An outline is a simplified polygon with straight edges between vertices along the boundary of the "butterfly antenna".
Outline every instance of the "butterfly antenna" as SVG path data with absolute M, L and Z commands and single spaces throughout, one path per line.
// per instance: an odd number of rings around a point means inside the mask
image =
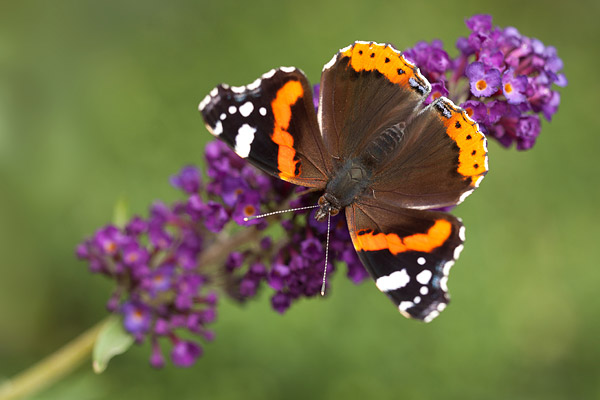
M 289 212 L 305 210 L 320 207 L 319 205 L 314 205 L 310 206 L 302 207 L 276 211 L 267 213 L 244 218 L 243 220 L 246 221 L 262 218 L 278 214 Z
M 325 295 L 326 279 L 328 260 L 329 241 L 330 239 L 330 225 L 331 213 L 328 213 L 328 220 L 327 231 L 326 244 L 325 261 L 325 265 L 323 274 L 323 278 L 321 290 L 321 295 L 323 296 Z

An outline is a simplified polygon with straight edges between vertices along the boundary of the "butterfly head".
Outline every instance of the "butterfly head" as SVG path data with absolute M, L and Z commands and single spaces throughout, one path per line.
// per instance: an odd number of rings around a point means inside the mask
M 342 207 L 340 203 L 337 198 L 329 193 L 326 193 L 320 197 L 318 201 L 319 208 L 314 216 L 317 221 L 324 221 L 329 214 L 333 216 L 337 215 Z

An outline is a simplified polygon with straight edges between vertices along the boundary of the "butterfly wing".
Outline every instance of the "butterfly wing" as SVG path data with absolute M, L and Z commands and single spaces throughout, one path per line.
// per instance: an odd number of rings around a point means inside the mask
M 321 188 L 325 187 L 331 167 L 331 158 L 327 154 L 320 132 L 313 103 L 311 86 L 302 71 L 291 67 L 284 67 L 268 72 L 251 84 L 241 87 L 232 87 L 222 84 L 213 89 L 198 106 L 209 132 L 225 141 L 239 156 L 247 159 L 253 164 L 268 173 L 298 185 Z
M 463 248 L 464 234 L 464 227 L 459 219 L 447 213 L 397 208 L 367 200 L 363 202 L 359 201 L 346 208 L 346 215 L 352 240 L 360 259 L 375 281 L 378 288 L 394 302 L 404 316 L 430 322 L 445 308 L 449 301 L 447 282 L 449 271 Z
M 447 98 L 441 97 L 430 104 L 405 126 L 401 142 L 394 151 L 386 155 L 386 161 L 378 164 L 374 172 L 372 194 L 376 200 L 404 207 L 420 209 L 440 207 L 459 204 L 477 187 L 488 170 L 486 137 L 479 131 L 478 126 L 464 111 Z
M 400 52 L 390 45 L 371 42 L 357 42 L 341 50 L 324 66 L 321 79 L 319 106 L 319 123 L 329 151 L 336 159 L 353 158 L 358 156 L 371 140 L 386 129 L 399 123 L 408 121 L 417 107 L 426 97 L 430 90 L 430 85 L 415 66 L 405 59 Z

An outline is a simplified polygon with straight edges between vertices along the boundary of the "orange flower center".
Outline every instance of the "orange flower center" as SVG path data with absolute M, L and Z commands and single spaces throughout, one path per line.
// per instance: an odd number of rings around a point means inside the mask
M 432 99 L 435 100 L 439 98 L 440 96 L 441 98 L 441 93 L 439 92 L 434 92 L 432 95 Z
M 105 246 L 105 250 L 108 252 L 113 252 L 115 251 L 117 246 L 115 242 L 109 241 L 111 242 L 106 243 Z
M 482 79 L 482 80 L 477 81 L 476 86 L 477 90 L 482 91 L 486 89 L 487 88 L 487 84 L 485 80 Z
M 507 93 L 511 93 L 513 90 L 512 85 L 510 83 L 506 83 L 504 87 L 504 91 Z
M 255 211 L 256 211 L 255 207 L 251 205 L 246 205 L 244 208 L 244 215 L 248 216 L 252 216 L 255 215 Z
M 473 108 L 469 107 L 468 106 L 465 110 L 470 118 L 471 117 L 473 116 Z

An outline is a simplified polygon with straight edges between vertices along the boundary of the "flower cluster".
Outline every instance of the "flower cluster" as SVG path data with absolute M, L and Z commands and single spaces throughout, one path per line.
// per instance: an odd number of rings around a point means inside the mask
M 297 299 L 319 295 L 321 291 L 324 269 L 331 273 L 342 263 L 347 264 L 347 277 L 357 284 L 368 277 L 352 245 L 343 213 L 330 218 L 330 224 L 315 221 L 314 215 L 319 193 L 265 175 L 241 159 L 222 142 L 216 141 L 205 146 L 206 178 L 193 166 L 185 167 L 171 179 L 171 184 L 184 193 L 185 199 L 170 204 L 154 203 L 147 218 L 136 216 L 123 226 L 107 225 L 77 247 L 77 255 L 88 263 L 90 270 L 114 280 L 116 287 L 107 304 L 108 310 L 122 316 L 123 326 L 139 343 L 150 341 L 152 348 L 150 363 L 156 367 L 164 366 L 163 346 L 170 345 L 171 361 L 178 366 L 190 366 L 202 355 L 200 340 L 211 341 L 215 334 L 207 328 L 216 318 L 217 299 L 224 295 L 241 303 L 253 297 L 261 290 L 269 290 L 273 310 L 283 314 Z M 507 147 L 514 143 L 519 150 L 533 147 L 540 130 L 539 112 L 549 120 L 557 109 L 561 96 L 550 87 L 566 85 L 561 62 L 553 48 L 519 34 L 516 28 L 494 28 L 488 15 L 476 15 L 466 21 L 471 33 L 468 38 L 461 38 L 456 42 L 460 53 L 454 60 L 444 50 L 441 41 L 421 42 L 405 52 L 405 56 L 416 63 L 433 85 L 426 104 L 441 96 L 448 96 L 463 107 L 478 122 L 483 131 Z M 313 212 L 276 213 L 287 208 L 313 209 Z M 273 213 L 266 218 L 246 219 L 260 213 Z
M 215 334 L 205 327 L 216 319 L 217 293 L 221 292 L 238 301 L 244 301 L 255 296 L 261 287 L 270 287 L 273 291 L 271 298 L 273 309 L 280 313 L 284 313 L 295 300 L 319 294 L 325 265 L 326 223 L 318 223 L 312 215 L 297 213 L 278 214 L 268 218 L 278 221 L 287 234 L 274 236 L 267 228 L 267 219 L 243 220 L 248 217 L 286 207 L 309 207 L 317 203 L 316 193 L 297 196 L 297 192 L 306 190 L 261 173 L 240 158 L 223 143 L 210 142 L 205 149 L 208 181 L 204 184 L 199 169 L 188 166 L 171 178 L 171 184 L 184 192 L 186 199 L 170 205 L 155 202 L 148 218 L 134 217 L 122 228 L 112 225 L 103 227 L 77 247 L 77 256 L 87 261 L 92 272 L 102 274 L 114 280 L 116 288 L 107 305 L 108 310 L 122 315 L 124 328 L 141 343 L 148 339 L 152 344 L 151 364 L 158 368 L 165 364 L 160 342 L 164 338 L 171 343 L 171 360 L 178 366 L 191 366 L 202 353 L 202 347 L 197 340 L 182 339 L 182 334 L 186 331 L 210 342 Z M 348 275 L 353 282 L 360 283 L 367 275 L 352 246 L 347 229 L 331 229 L 328 271 L 333 272 L 335 262 L 344 261 L 348 266 Z M 227 234 L 229 223 L 247 226 L 232 235 Z M 334 227 L 347 224 L 343 216 L 331 218 Z
M 506 148 L 515 143 L 518 150 L 530 149 L 535 143 L 541 129 L 540 113 L 549 121 L 556 112 L 560 101 L 560 94 L 552 89 L 552 85 L 565 86 L 567 82 L 562 70 L 563 64 L 554 47 L 544 45 L 541 41 L 521 35 L 514 27 L 501 28 L 493 26 L 491 15 L 475 15 L 465 21 L 472 34 L 457 39 L 458 57 L 452 60 L 445 51 L 441 41 L 436 40 L 431 43 L 421 42 L 404 52 L 405 56 L 416 64 L 432 84 L 432 90 L 426 104 L 441 96 L 445 96 L 460 104 L 479 125 L 484 133 L 494 138 Z

